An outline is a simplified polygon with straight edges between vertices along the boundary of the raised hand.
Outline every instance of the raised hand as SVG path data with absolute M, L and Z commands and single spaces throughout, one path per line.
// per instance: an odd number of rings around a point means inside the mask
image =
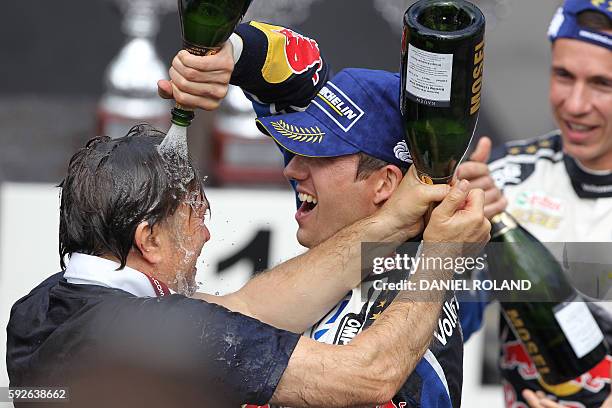
M 217 108 L 227 93 L 230 79 L 234 68 L 233 47 L 231 42 L 227 41 L 216 55 L 200 56 L 193 55 L 183 49 L 174 57 L 169 73 L 171 80 L 158 80 L 158 92 L 161 97 L 167 99 L 173 99 L 179 104 L 188 108 L 200 108 L 204 110 L 213 110 Z
M 465 162 L 460 165 L 457 170 L 457 178 L 469 180 L 471 188 L 478 188 L 483 190 L 485 194 L 484 209 L 486 217 L 490 218 L 504 210 L 508 204 L 507 200 L 496 186 L 494 181 L 490 174 L 487 162 L 490 156 L 492 143 L 488 137 L 482 137 L 478 142 L 476 149 L 470 157 L 470 161 Z

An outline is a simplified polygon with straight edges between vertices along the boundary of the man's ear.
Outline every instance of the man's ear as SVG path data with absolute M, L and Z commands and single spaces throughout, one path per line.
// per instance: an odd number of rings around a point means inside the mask
M 134 244 L 139 250 L 142 256 L 148 263 L 155 264 L 161 262 L 162 258 L 159 234 L 160 229 L 158 227 L 154 230 L 150 224 L 146 221 L 143 221 L 137 226 L 134 237 Z
M 387 165 L 376 171 L 375 175 L 376 182 L 375 180 L 374 204 L 378 206 L 383 204 L 392 194 L 396 190 L 402 179 L 403 175 L 400 169 L 394 165 Z

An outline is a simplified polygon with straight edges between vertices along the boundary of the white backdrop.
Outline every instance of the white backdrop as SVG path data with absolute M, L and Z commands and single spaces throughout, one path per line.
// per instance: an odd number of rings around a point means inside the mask
M 212 204 L 212 218 L 210 224 L 212 239 L 205 246 L 198 264 L 197 281 L 202 283 L 200 290 L 212 293 L 226 293 L 240 287 L 250 275 L 255 265 L 264 261 L 267 255 L 269 265 L 274 265 L 303 251 L 295 239 L 296 224 L 294 218 L 295 207 L 294 194 L 288 191 L 253 189 L 207 189 L 207 195 Z M 0 192 L 0 387 L 9 385 L 5 362 L 6 344 L 6 326 L 11 305 L 49 275 L 59 271 L 58 253 L 58 189 L 49 185 L 25 184 L 1 184 Z M 464 358 L 464 408 L 489 408 L 502 407 L 502 396 L 500 387 L 481 387 L 480 383 L 483 337 L 479 335 L 472 339 L 467 346 Z M 0 403 L 1 408 L 10 406 Z

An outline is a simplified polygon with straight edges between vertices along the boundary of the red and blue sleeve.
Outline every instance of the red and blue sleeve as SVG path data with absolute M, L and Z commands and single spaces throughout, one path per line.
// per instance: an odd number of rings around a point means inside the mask
M 328 78 L 329 68 L 320 51 L 318 43 L 314 40 L 285 27 L 252 21 L 238 25 L 236 32 L 243 41 L 243 51 L 235 67 L 231 80 L 232 84 L 241 87 L 253 104 L 258 116 L 266 116 L 274 114 L 301 110 L 305 109 Z

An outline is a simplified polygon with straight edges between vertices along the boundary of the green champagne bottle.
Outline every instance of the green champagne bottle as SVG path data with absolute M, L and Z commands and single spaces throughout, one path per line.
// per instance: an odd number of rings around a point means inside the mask
M 473 4 L 462 0 L 419 0 L 407 9 L 404 18 L 401 63 L 401 111 L 404 122 L 406 140 L 420 179 L 428 184 L 447 183 L 451 180 L 455 170 L 468 148 L 476 125 L 480 104 L 483 75 L 485 18 L 481 11 Z
M 528 280 L 532 285 L 529 294 L 516 292 L 507 294 L 500 302 L 505 317 L 515 334 L 523 343 L 541 377 L 546 384 L 555 385 L 575 379 L 592 368 L 604 359 L 608 351 L 603 335 L 587 306 L 566 278 L 561 265 L 544 245 L 522 227 L 507 213 L 503 212 L 493 217 L 491 234 L 492 250 L 488 253 L 489 272 L 494 279 Z
M 178 0 L 178 4 L 183 38 L 183 47 L 192 54 L 201 56 L 215 54 L 228 39 L 250 6 L 251 0 Z M 194 117 L 194 112 L 177 105 L 172 111 L 172 123 L 179 126 L 186 127 L 190 125 Z
M 179 0 L 179 8 L 182 24 L 184 48 L 195 55 L 206 55 L 216 52 L 219 48 L 230 36 L 250 5 L 251 0 Z

